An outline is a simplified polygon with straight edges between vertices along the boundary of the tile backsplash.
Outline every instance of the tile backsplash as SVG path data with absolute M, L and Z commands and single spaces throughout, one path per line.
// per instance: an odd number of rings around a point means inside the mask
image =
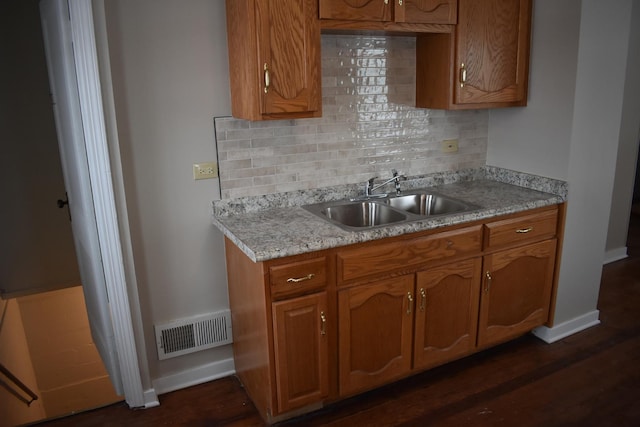
M 322 118 L 253 122 L 226 117 L 215 118 L 221 192 L 223 199 L 317 188 L 364 181 L 374 176 L 389 178 L 392 168 L 407 176 L 485 166 L 488 129 L 488 114 L 486 110 L 470 111 L 446 111 L 414 108 L 415 102 L 415 38 L 404 37 L 322 35 L 322 86 L 323 114 Z M 441 153 L 442 139 L 459 139 L 458 153 Z

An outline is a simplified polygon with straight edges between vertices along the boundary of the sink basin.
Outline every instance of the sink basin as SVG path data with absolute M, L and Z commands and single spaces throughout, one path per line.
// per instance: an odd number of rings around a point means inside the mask
M 327 207 L 319 211 L 327 218 L 348 227 L 373 227 L 403 221 L 407 218 L 404 214 L 388 207 L 385 205 L 368 201 L 354 202 L 347 204 L 336 205 Z
M 394 224 L 399 224 L 422 220 L 431 216 L 442 215 L 471 211 L 478 208 L 477 206 L 428 191 L 419 190 L 403 196 L 383 196 L 382 198 L 339 200 L 303 206 L 304 209 L 348 231 L 354 231 Z
M 384 201 L 389 205 L 395 208 L 410 212 L 417 215 L 426 216 L 447 214 L 466 211 L 472 209 L 471 205 L 439 195 L 427 193 L 415 194 L 391 198 Z

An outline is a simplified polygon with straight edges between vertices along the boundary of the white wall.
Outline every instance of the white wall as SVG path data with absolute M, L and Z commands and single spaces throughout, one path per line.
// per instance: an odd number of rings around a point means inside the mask
M 567 179 L 570 150 L 571 128 L 575 90 L 580 19 L 580 0 L 568 0 L 560 2 L 551 0 L 535 0 L 533 9 L 529 93 L 529 98 L 527 107 L 494 110 L 490 110 L 489 135 L 489 143 L 487 153 L 487 164 L 563 180 Z
M 117 120 L 139 293 L 151 374 L 160 393 L 180 384 L 170 382 L 192 369 L 194 382 L 206 379 L 198 368 L 232 358 L 228 346 L 159 362 L 156 355 L 152 324 L 228 307 L 222 238 L 210 223 L 210 201 L 220 197 L 216 180 L 194 182 L 191 173 L 191 163 L 215 159 L 212 117 L 230 114 L 224 1 L 191 0 L 187 3 L 168 0 L 105 1 Z M 569 209 L 556 317 L 558 323 L 595 310 L 612 192 L 624 83 L 631 0 L 612 3 L 593 0 L 535 0 L 529 107 L 490 111 L 488 164 L 569 181 Z
M 555 318 L 555 325 L 571 321 L 596 311 L 612 194 L 622 111 L 632 0 L 609 2 L 591 0 L 564 2 L 537 0 L 535 6 L 531 78 L 531 105 L 519 111 L 491 111 L 489 133 L 488 164 L 565 179 L 569 182 L 569 199 Z M 576 36 L 579 41 L 576 54 Z
M 224 254 L 221 235 L 210 223 L 210 202 L 219 197 L 218 180 L 193 181 L 191 164 L 216 159 L 213 125 L 213 116 L 230 115 L 230 103 L 224 1 L 191 0 L 187 3 L 168 0 L 113 0 L 105 3 L 116 114 L 139 295 L 151 378 L 157 380 L 198 367 L 198 378 L 211 372 L 201 368 L 214 362 L 231 360 L 230 346 L 204 351 L 158 362 L 153 324 L 228 308 Z M 160 393 L 185 384 L 172 384 L 168 381 L 155 386 Z

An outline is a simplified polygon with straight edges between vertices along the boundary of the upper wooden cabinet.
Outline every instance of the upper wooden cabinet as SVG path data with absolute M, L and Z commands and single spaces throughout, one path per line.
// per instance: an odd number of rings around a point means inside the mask
M 526 106 L 527 98 L 532 0 L 458 0 L 458 23 L 453 34 L 419 34 L 417 39 L 416 107 L 450 109 L 467 109 Z
M 232 112 L 234 117 L 252 120 L 316 117 L 321 116 L 320 30 L 318 20 L 318 0 L 226 0 L 226 6 Z
M 457 16 L 457 0 L 319 0 L 320 8 L 320 19 L 352 20 L 357 21 L 389 21 L 403 23 L 455 24 Z

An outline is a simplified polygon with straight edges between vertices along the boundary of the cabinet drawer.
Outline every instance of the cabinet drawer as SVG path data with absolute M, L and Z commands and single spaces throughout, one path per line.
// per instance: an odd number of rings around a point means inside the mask
M 356 249 L 339 252 L 337 257 L 338 267 L 338 280 L 342 282 L 388 272 L 399 271 L 432 261 L 476 253 L 481 250 L 481 225 L 465 228 L 412 239 L 381 244 L 375 243 Z
M 281 265 L 271 266 L 269 272 L 272 296 L 278 296 L 295 294 L 323 288 L 326 284 L 326 277 L 327 261 L 325 256 Z
M 556 235 L 557 221 L 557 209 L 553 209 L 545 212 L 493 222 L 485 225 L 486 229 L 485 249 L 491 249 L 508 245 L 550 237 Z

